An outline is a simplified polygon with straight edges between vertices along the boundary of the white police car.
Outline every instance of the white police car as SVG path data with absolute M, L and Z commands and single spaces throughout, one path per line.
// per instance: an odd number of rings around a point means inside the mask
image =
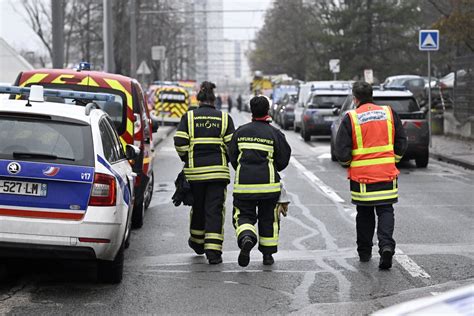
M 45 102 L 42 97 L 67 98 L 87 102 L 106 99 L 114 97 L 106 94 L 44 90 L 40 85 L 29 88 L 9 87 L 0 87 L 0 92 L 29 95 L 29 100 L 0 100 L 0 258 L 24 257 L 77 259 L 82 260 L 98 260 L 98 278 L 104 282 L 116 283 L 122 280 L 124 252 L 130 233 L 133 198 L 134 175 L 129 162 L 138 156 L 139 149 L 128 144 L 125 153 L 109 116 L 92 103 L 82 106 Z

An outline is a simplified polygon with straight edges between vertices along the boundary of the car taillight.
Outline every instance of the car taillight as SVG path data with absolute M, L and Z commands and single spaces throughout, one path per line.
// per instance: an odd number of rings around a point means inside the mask
M 423 121 L 412 121 L 412 122 L 417 128 L 421 128 L 424 123 Z
M 311 116 L 307 114 L 304 114 L 303 119 L 305 122 L 309 121 L 311 117 Z
M 99 173 L 95 173 L 94 177 L 94 181 L 92 187 L 91 196 L 89 202 L 90 206 L 116 206 L 116 182 L 114 177 L 106 174 Z

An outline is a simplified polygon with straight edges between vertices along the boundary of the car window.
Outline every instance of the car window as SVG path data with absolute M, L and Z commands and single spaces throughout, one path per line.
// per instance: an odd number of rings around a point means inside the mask
M 111 163 L 116 162 L 119 158 L 117 155 L 117 153 L 113 139 L 110 132 L 109 131 L 109 127 L 105 120 L 101 120 L 99 124 L 99 126 L 101 137 L 103 150 L 104 154 L 104 158 Z
M 374 103 L 378 105 L 387 105 L 391 106 L 392 109 L 398 113 L 408 113 L 413 112 L 420 111 L 419 105 L 418 104 L 414 98 L 404 98 L 396 97 L 398 98 L 382 97 L 374 97 Z
M 91 130 L 89 125 L 82 125 L 49 120 L 7 115 L 0 114 L 0 158 L 5 159 L 12 159 L 17 158 L 45 162 L 89 166 L 93 166 L 94 162 Z
M 415 79 L 413 80 L 409 80 L 408 83 L 408 87 L 412 87 L 417 88 L 424 87 L 425 84 L 423 79 Z
M 111 121 L 109 117 L 108 116 L 105 120 L 107 124 L 108 130 L 114 146 L 118 160 L 126 159 L 126 158 L 123 147 L 121 144 L 119 136 L 116 131 L 116 130 L 113 126 L 113 122 Z
M 352 95 L 348 95 L 343 103 L 342 107 L 341 105 L 341 110 L 340 112 L 341 114 L 345 112 L 346 111 L 350 110 L 352 107 Z
M 346 96 L 329 95 L 316 95 L 314 96 L 313 96 L 311 101 L 309 105 L 310 108 L 327 108 L 340 107 L 343 103 L 346 98 Z

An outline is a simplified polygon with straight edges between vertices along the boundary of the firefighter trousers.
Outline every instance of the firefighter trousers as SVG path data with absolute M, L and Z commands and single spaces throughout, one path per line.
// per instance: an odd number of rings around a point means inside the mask
M 234 197 L 233 224 L 236 231 L 237 239 L 239 247 L 241 247 L 241 242 L 244 236 L 250 236 L 254 242 L 254 243 L 259 242 L 259 246 L 258 248 L 262 254 L 272 254 L 277 252 L 280 224 L 276 206 L 278 198 L 254 200 L 245 200 Z M 255 225 L 258 219 L 258 235 Z
M 194 201 L 190 215 L 190 236 L 189 241 L 197 247 L 202 247 L 208 256 L 213 253 L 221 254 L 224 237 L 225 203 L 227 182 L 223 181 L 217 181 L 213 182 L 192 182 L 190 183 Z

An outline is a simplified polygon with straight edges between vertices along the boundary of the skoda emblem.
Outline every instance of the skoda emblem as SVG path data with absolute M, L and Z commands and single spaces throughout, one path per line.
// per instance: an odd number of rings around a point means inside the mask
M 21 167 L 19 163 L 15 162 L 12 162 L 8 164 L 7 169 L 8 173 L 13 175 L 17 174 L 21 171 Z

